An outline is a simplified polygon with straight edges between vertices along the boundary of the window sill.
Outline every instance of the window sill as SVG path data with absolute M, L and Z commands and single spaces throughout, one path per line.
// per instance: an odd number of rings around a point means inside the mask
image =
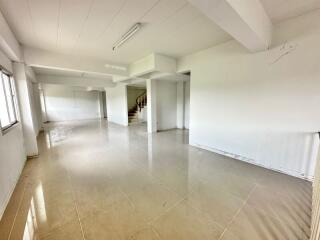
M 2 136 L 6 134 L 17 127 L 18 125 L 19 127 L 19 123 L 18 121 L 6 127 L 1 129 L 1 132 Z

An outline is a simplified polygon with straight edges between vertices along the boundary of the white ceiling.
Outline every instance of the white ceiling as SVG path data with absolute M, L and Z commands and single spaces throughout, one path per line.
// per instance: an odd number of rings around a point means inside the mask
M 262 3 L 267 13 L 271 19 L 273 23 L 277 23 L 290 18 L 295 17 L 316 9 L 320 8 L 320 0 L 261 0 Z
M 230 40 L 231 37 L 184 0 L 0 0 L 0 8 L 8 22 L 21 44 L 33 47 L 66 54 L 93 57 L 119 63 L 129 63 L 141 58 L 153 52 L 159 53 L 174 57 L 178 57 Z M 305 13 L 320 6 L 319 0 L 261 0 L 267 12 L 273 21 L 276 22 Z M 129 41 L 113 53 L 112 46 L 135 22 L 143 22 L 143 28 Z
M 24 45 L 67 54 L 88 56 L 121 63 L 129 63 L 154 52 L 176 57 L 182 56 L 229 40 L 231 37 L 184 0 L 0 0 L 0 6 L 1 10 L 19 41 Z M 142 22 L 143 27 L 132 39 L 115 52 L 112 51 L 112 46 L 135 22 Z

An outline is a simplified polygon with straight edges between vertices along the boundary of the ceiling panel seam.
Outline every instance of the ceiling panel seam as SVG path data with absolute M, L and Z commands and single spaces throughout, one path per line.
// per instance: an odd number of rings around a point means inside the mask
M 102 32 L 100 35 L 100 36 L 97 37 L 97 42 L 99 41 L 108 30 L 109 29 L 116 18 L 120 13 L 123 9 L 126 4 L 127 4 L 128 0 L 125 0 L 116 13 L 115 13 L 110 22 Z
M 26 2 L 27 6 L 30 19 L 32 27 L 32 31 L 33 31 L 36 38 L 39 44 L 40 40 L 40 39 L 36 31 L 33 16 L 32 18 L 32 13 L 29 0 L 26 0 Z
M 95 2 L 95 0 L 91 0 L 90 6 L 87 13 L 86 18 L 85 18 L 81 27 L 78 35 L 75 40 L 75 42 L 72 48 L 71 52 L 73 52 L 75 50 L 78 43 L 83 32 L 85 24 L 86 24 L 88 20 L 90 15 Z
M 60 27 L 61 21 L 60 23 L 61 17 L 61 0 L 59 0 L 58 14 L 57 23 L 57 29 L 56 44 L 56 48 L 58 48 L 59 41 L 59 37 L 61 34 L 61 25 Z
M 140 21 L 151 11 L 158 5 L 161 0 L 159 0 L 155 2 L 144 14 L 140 17 L 138 21 Z

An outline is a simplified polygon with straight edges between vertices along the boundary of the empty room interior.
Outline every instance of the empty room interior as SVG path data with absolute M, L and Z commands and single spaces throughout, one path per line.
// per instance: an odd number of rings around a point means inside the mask
M 320 0 L 10 0 L 0 0 L 0 240 L 320 240 Z

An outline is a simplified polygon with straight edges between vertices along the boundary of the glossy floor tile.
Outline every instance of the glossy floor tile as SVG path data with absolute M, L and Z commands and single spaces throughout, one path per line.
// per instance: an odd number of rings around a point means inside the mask
M 58 123 L 47 125 L 45 131 L 39 137 L 40 158 L 28 160 L 2 219 L 0 223 L 0 239 L 5 240 L 68 239 L 91 240 L 108 239 L 123 240 L 127 239 L 144 240 L 207 240 L 271 240 L 275 239 L 306 240 L 310 236 L 311 184 L 305 181 L 196 148 L 188 146 L 188 131 L 176 130 L 161 132 L 151 135 L 146 134 L 146 125 L 136 125 L 125 127 L 109 124 L 105 121 L 83 121 L 79 122 Z

